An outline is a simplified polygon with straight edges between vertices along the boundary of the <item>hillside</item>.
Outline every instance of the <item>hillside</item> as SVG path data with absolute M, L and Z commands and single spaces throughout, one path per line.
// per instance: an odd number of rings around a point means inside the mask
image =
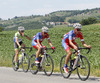
M 83 26 L 82 30 L 83 36 L 84 34 L 84 39 L 86 43 L 92 45 L 92 48 L 90 53 L 88 54 L 86 54 L 87 50 L 84 50 L 80 53 L 86 56 L 89 60 L 91 67 L 91 75 L 98 76 L 100 76 L 100 41 L 99 43 L 100 39 L 100 24 L 95 24 L 93 25 Z M 55 45 L 56 49 L 56 50 L 54 54 L 51 54 L 51 50 L 50 52 L 48 50 L 49 55 L 50 53 L 52 57 L 54 61 L 54 65 L 55 65 L 54 71 L 60 71 L 59 69 L 59 65 L 61 57 L 67 53 L 65 52 L 63 47 L 62 46 L 61 42 L 64 34 L 73 29 L 73 27 L 66 27 L 66 25 L 58 25 L 60 26 L 55 26 L 55 27 L 50 29 L 49 33 L 51 41 L 52 41 L 54 47 Z M 0 32 L 0 66 L 10 66 L 11 68 L 12 64 L 11 62 L 12 60 L 12 55 L 14 54 L 13 39 L 14 33 L 17 31 L 2 31 L 4 32 Z M 36 33 L 42 31 L 39 29 L 35 29 L 37 30 L 27 30 L 25 31 L 28 35 L 29 36 L 32 38 Z M 32 47 L 31 42 L 33 42 L 26 39 L 24 39 L 24 44 L 25 42 L 26 46 Z M 33 50 L 30 54 L 27 49 L 26 52 L 30 57 L 33 53 L 36 53 L 36 51 L 33 47 Z M 49 46 L 46 40 L 44 40 L 43 43 L 44 46 L 45 44 L 48 48 Z M 82 47 L 80 40 L 79 38 L 78 40 L 75 41 L 80 45 L 78 46 Z
M 63 22 L 72 23 L 79 22 L 83 19 L 87 19 L 89 17 L 94 17 L 98 20 L 100 20 L 100 8 L 96 8 L 92 9 L 80 10 L 66 10 L 56 11 L 49 14 L 44 15 L 46 16 L 38 15 L 24 16 L 19 17 L 15 16 L 15 17 L 11 19 L 5 20 L 0 19 L 0 26 L 4 27 L 4 30 L 17 30 L 17 27 L 20 26 L 24 26 L 27 30 L 30 29 L 38 29 L 45 25 L 51 28 L 53 27 L 52 25 L 48 25 L 45 23 L 50 22 Z

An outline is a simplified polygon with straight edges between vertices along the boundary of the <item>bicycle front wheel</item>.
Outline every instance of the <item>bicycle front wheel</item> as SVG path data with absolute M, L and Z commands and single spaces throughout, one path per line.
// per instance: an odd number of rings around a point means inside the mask
M 50 55 L 46 54 L 46 56 L 44 60 L 43 61 L 43 68 L 46 75 L 48 76 L 52 75 L 54 67 L 54 64 L 52 59 Z
M 81 55 L 80 58 L 79 62 L 78 60 L 77 69 L 77 73 L 80 79 L 83 81 L 87 80 L 90 74 L 90 65 L 88 59 L 84 56 Z
M 71 74 L 70 69 L 71 71 L 70 66 L 70 59 L 67 65 L 67 70 L 68 68 L 69 73 L 67 73 L 64 71 L 64 67 L 66 56 L 65 54 L 61 59 L 60 64 L 60 69 L 61 73 L 64 78 L 69 78 Z
M 36 64 L 35 63 L 36 55 L 33 54 L 30 58 L 30 70 L 32 74 L 37 74 L 38 70 L 38 68 Z
M 30 63 L 29 60 L 29 56 L 27 54 L 24 54 L 23 58 L 22 56 L 22 68 L 24 72 L 27 72 L 29 68 Z

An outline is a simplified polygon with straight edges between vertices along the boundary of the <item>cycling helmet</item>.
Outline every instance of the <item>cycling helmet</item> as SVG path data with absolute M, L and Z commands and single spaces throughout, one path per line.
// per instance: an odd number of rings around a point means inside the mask
M 80 23 L 76 23 L 72 26 L 76 29 L 81 29 L 82 27 Z
M 26 29 L 22 26 L 19 26 L 18 29 L 20 31 L 24 31 Z
M 42 31 L 48 33 L 49 31 L 49 29 L 45 26 L 43 26 L 42 29 Z

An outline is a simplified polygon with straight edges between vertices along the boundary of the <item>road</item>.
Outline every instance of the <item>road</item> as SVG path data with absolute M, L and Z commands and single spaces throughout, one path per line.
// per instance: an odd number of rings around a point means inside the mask
M 44 72 L 39 72 L 35 75 L 31 74 L 31 72 L 30 71 L 26 73 L 23 72 L 22 69 L 19 69 L 19 70 L 15 72 L 12 68 L 0 67 L 0 83 L 100 83 L 100 78 L 99 77 L 95 77 L 91 76 L 87 81 L 81 81 L 78 77 L 77 75 L 71 75 L 69 79 L 66 79 L 62 77 L 60 73 L 54 73 L 50 76 L 48 76 L 44 75 Z

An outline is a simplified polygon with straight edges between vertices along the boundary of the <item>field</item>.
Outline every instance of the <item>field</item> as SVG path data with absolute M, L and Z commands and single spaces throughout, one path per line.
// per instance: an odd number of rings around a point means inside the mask
M 82 51 L 81 53 L 86 56 L 89 60 L 91 67 L 91 75 L 98 76 L 100 77 L 100 26 L 99 24 L 95 24 L 93 25 L 83 26 L 82 30 L 82 34 L 83 32 L 85 42 L 89 45 L 92 45 L 92 48 L 90 53 L 88 54 L 86 54 L 87 50 Z M 56 49 L 55 53 L 51 54 L 51 51 L 48 51 L 49 55 L 50 53 L 54 61 L 54 68 L 55 66 L 54 71 L 55 71 L 59 72 L 60 70 L 60 60 L 63 55 L 66 55 L 66 52 L 65 52 L 61 42 L 62 42 L 63 35 L 74 28 L 70 27 L 68 27 L 64 25 L 62 26 L 57 26 L 53 28 L 51 28 L 49 32 L 50 38 L 54 47 L 56 47 Z M 14 55 L 13 39 L 14 35 L 14 34 L 16 31 L 2 31 L 4 32 L 0 32 L 0 66 L 4 66 L 11 67 L 12 65 L 12 55 Z M 40 29 L 37 29 L 33 30 L 28 30 L 24 31 L 26 32 L 28 36 L 32 38 L 37 32 L 41 32 L 41 30 Z M 24 37 L 24 41 L 23 41 L 26 45 L 27 47 L 31 47 L 32 45 L 31 46 L 32 41 L 30 41 L 25 38 Z M 29 53 L 27 49 L 26 52 L 29 56 L 30 56 L 37 51 L 33 48 L 32 52 Z M 49 43 L 45 40 L 43 41 L 43 45 L 44 45 L 48 47 L 51 47 L 47 44 Z M 80 45 L 78 46 L 82 47 L 82 45 L 79 38 L 78 40 L 77 38 L 76 42 Z

